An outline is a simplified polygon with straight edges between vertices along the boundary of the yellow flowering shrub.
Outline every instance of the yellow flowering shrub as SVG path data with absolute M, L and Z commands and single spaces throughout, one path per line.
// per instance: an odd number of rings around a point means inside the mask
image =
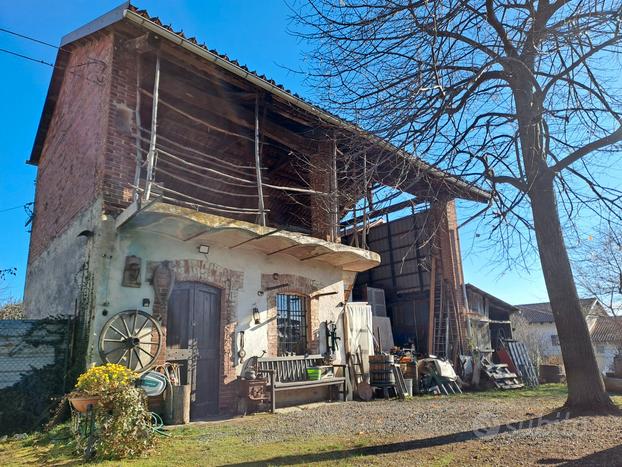
M 120 389 L 132 386 L 139 374 L 122 365 L 116 364 L 108 363 L 104 365 L 93 367 L 78 377 L 75 390 L 85 395 L 99 395 Z
M 152 448 L 154 444 L 154 438 L 151 423 L 151 415 L 147 407 L 147 397 L 143 390 L 134 386 L 134 382 L 138 377 L 137 373 L 121 365 L 109 363 L 101 366 L 94 367 L 79 376 L 73 393 L 77 396 L 98 396 L 98 400 L 93 409 L 96 429 L 94 434 L 88 434 L 83 430 L 74 430 L 78 449 L 84 451 L 90 445 L 95 451 L 95 459 L 117 459 L 140 456 Z

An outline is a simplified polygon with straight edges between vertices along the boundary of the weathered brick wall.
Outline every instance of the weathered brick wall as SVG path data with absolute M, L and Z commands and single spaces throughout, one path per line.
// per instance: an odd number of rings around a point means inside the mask
M 288 274 L 280 274 L 278 280 L 274 279 L 272 274 L 262 274 L 261 279 L 261 284 L 262 288 L 265 292 L 268 310 L 268 355 L 275 357 L 278 353 L 277 305 L 277 294 L 296 294 L 308 297 L 307 334 L 307 342 L 310 353 L 316 354 L 320 352 L 319 333 L 320 324 L 319 315 L 319 303 L 317 297 L 314 298 L 310 296 L 324 286 L 314 281 L 303 276 Z M 273 290 L 268 290 L 269 288 L 280 284 L 286 284 L 286 286 Z
M 238 292 L 243 289 L 244 275 L 243 271 L 235 271 L 207 261 L 188 259 L 171 261 L 171 266 L 175 272 L 175 282 L 198 282 L 208 284 L 221 289 L 221 316 L 220 320 L 221 334 L 220 362 L 221 366 L 219 386 L 219 410 L 226 412 L 234 411 L 236 407 L 237 386 L 233 355 L 234 349 L 233 340 L 237 323 L 237 312 Z M 163 325 L 163 330 L 166 334 L 168 303 L 163 303 L 156 299 L 153 309 L 154 315 L 160 318 Z M 159 363 L 164 363 L 166 351 L 165 341 Z M 168 290 L 157 290 L 156 296 L 168 296 Z M 154 269 L 156 264 L 152 264 L 149 269 Z
M 456 306 L 461 317 L 460 322 L 462 336 L 466 336 L 466 328 L 465 315 L 467 311 L 462 287 L 464 282 L 463 275 L 463 269 L 460 248 L 456 210 L 454 201 L 441 201 L 432 204 L 431 212 L 435 229 L 435 237 L 433 240 L 433 250 L 439 260 L 437 263 L 441 268 L 442 277 L 452 291 Z
M 136 50 L 126 47 L 129 37 L 117 31 L 114 38 L 114 50 L 112 58 L 112 68 L 109 101 L 108 124 L 108 135 L 105 148 L 105 160 L 103 182 L 104 210 L 109 213 L 118 214 L 132 202 L 133 188 L 136 166 L 136 134 L 138 130 L 136 123 L 137 89 L 137 75 L 139 64 L 139 55 Z
M 64 72 L 63 85 L 57 100 L 55 111 L 48 130 L 38 169 L 35 203 L 35 217 L 32 229 L 29 263 L 38 257 L 47 247 L 52 240 L 62 233 L 79 213 L 92 204 L 97 196 L 102 177 L 103 165 L 103 149 L 106 138 L 108 99 L 111 83 L 112 43 L 112 33 L 100 33 L 80 41 L 73 46 Z

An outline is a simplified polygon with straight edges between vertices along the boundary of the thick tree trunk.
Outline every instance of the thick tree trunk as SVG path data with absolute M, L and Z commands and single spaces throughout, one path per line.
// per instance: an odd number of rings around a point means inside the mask
M 582 313 L 562 232 L 552 177 L 540 176 L 529 192 L 540 259 L 544 277 L 558 333 L 567 378 L 568 396 L 566 407 L 576 414 L 587 413 L 616 413 L 617 409 L 607 394 L 598 368 L 587 325 Z

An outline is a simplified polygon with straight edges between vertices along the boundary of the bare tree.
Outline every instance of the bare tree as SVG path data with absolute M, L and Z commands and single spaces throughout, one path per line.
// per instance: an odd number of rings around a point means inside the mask
M 311 84 L 320 90 L 323 104 L 379 136 L 439 167 L 490 189 L 494 199 L 487 211 L 492 231 L 507 248 L 537 249 L 558 331 L 568 380 L 567 407 L 576 412 L 616 412 L 599 374 L 586 323 L 582 316 L 562 228 L 573 220 L 580 206 L 597 214 L 620 215 L 622 191 L 605 186 L 596 169 L 612 162 L 622 140 L 622 107 L 619 76 L 622 35 L 620 31 L 622 0 L 557 1 L 381 0 L 308 0 L 294 6 L 297 34 L 311 43 Z
M 597 297 L 608 309 L 611 314 L 619 315 L 622 307 L 622 234 L 613 226 L 607 223 L 607 227 L 600 230 L 582 241 L 575 252 L 573 263 L 579 289 L 589 295 Z

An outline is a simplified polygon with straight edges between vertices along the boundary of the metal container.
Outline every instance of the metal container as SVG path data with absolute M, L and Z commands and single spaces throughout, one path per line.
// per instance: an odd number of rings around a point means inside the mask
M 392 355 L 375 355 L 373 356 L 369 356 L 370 376 L 370 384 L 373 386 L 395 386 L 395 376 L 393 372 L 394 358 Z
M 540 370 L 540 378 L 539 378 L 542 383 L 558 383 L 562 382 L 563 378 L 563 371 L 561 365 L 541 364 L 539 368 Z

